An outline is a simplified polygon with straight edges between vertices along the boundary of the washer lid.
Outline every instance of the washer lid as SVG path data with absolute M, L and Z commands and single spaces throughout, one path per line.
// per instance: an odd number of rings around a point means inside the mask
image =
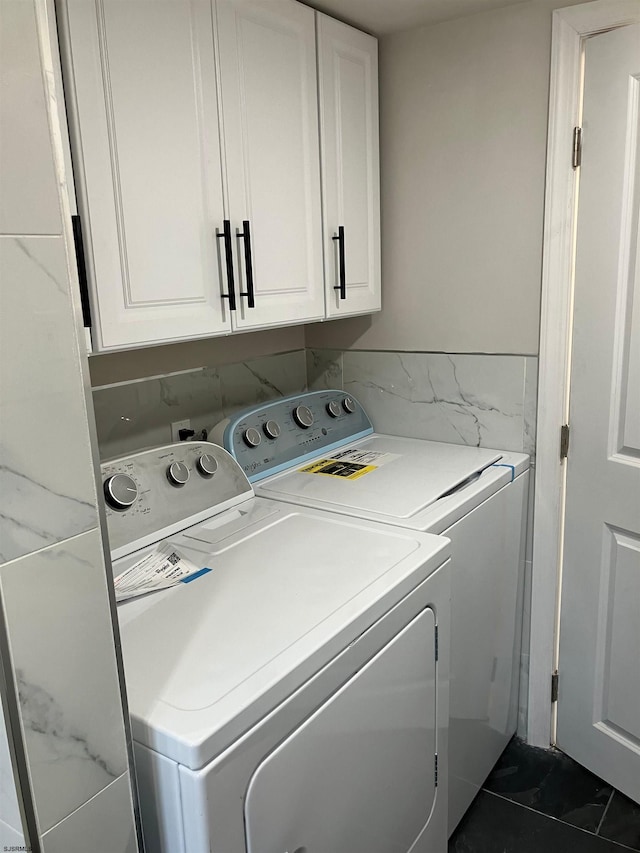
M 327 460 L 339 460 L 337 465 L 320 465 L 318 460 L 298 466 L 257 485 L 256 490 L 265 497 L 302 503 L 329 509 L 339 505 L 341 512 L 348 512 L 365 517 L 370 513 L 389 522 L 408 520 L 462 483 L 500 459 L 501 453 L 493 450 L 400 437 L 374 435 L 328 455 Z
M 191 582 L 118 607 L 128 695 L 134 739 L 195 770 L 203 766 L 346 646 L 447 558 L 448 539 L 375 525 L 363 521 L 284 506 L 265 518 L 263 508 L 272 502 L 253 500 L 257 521 L 222 541 L 219 537 L 219 518 L 212 538 L 205 522 L 170 540 L 199 566 L 207 565 L 212 571 Z

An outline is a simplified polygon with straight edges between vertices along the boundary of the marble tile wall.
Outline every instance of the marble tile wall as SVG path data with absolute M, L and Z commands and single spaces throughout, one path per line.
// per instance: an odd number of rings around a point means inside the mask
M 201 369 L 114 385 L 94 388 L 93 395 L 100 454 L 102 459 L 136 451 L 144 447 L 167 443 L 171 440 L 170 426 L 172 422 L 189 418 L 193 429 L 199 432 L 203 429 L 209 430 L 219 421 L 241 408 L 305 390 L 306 386 L 306 366 L 304 350 L 297 350 L 229 365 Z
M 0 494 L 11 497 L 0 517 L 0 561 L 6 562 L 96 527 L 95 489 L 85 403 L 78 390 L 82 385 L 63 238 L 54 236 L 0 237 L 0 242 L 0 279 L 2 283 L 0 322 L 0 381 L 2 385 L 0 404 Z
M 7 564 L 2 568 L 2 588 L 16 680 L 21 706 L 23 728 L 40 831 L 44 833 L 128 770 L 118 678 L 115 661 L 110 611 L 107 605 L 107 578 L 102 566 L 96 566 L 96 556 L 101 548 L 99 529 L 95 528 L 86 533 Z M 60 619 L 65 612 L 74 618 Z M 39 639 L 34 641 L 34 625 Z
M 22 825 L 17 790 L 12 768 L 8 739 L 8 734 L 5 728 L 4 705 L 0 694 L 0 850 L 15 846 L 24 845 L 24 836 L 22 832 Z
M 21 792 L 35 816 L 29 840 L 35 848 L 72 853 L 133 853 L 137 849 L 123 707 L 100 531 L 85 387 L 88 373 L 75 297 L 69 211 L 65 206 L 65 180 L 59 134 L 46 0 L 3 0 L 0 52 L 0 310 L 0 596 L 9 642 L 0 651 L 17 696 L 21 740 L 28 769 L 29 790 Z M 0 792 L 12 786 L 12 770 L 4 750 L 0 770 Z M 0 819 L 3 833 L 16 820 L 3 809 Z M 106 846 L 97 834 L 109 825 L 114 829 Z
M 441 441 L 533 453 L 535 448 L 535 424 L 537 373 L 537 358 L 528 356 L 358 351 L 309 350 L 307 354 L 308 388 L 341 387 L 353 394 L 367 410 L 377 431 Z
M 75 812 L 44 834 L 42 841 L 43 853 L 69 853 L 76 850 L 78 838 L 91 839 L 90 847 L 84 848 L 95 853 L 139 853 L 133 826 L 130 821 L 118 820 L 117 816 L 126 812 L 130 803 L 130 784 L 129 771 L 117 778 L 97 796 L 91 799 Z

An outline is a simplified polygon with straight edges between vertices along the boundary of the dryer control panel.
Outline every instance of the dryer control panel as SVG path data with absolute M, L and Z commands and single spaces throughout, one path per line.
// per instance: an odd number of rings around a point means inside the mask
M 235 462 L 225 450 L 211 442 L 196 441 L 170 444 L 101 463 L 102 482 L 111 554 L 119 557 L 128 549 L 142 548 L 141 541 L 150 542 L 219 512 L 252 496 L 253 489 Z
M 356 399 L 344 391 L 327 390 L 302 393 L 244 410 L 217 425 L 209 436 L 231 453 L 249 479 L 254 482 L 294 464 L 338 448 L 348 443 L 373 433 L 373 427 L 364 409 Z

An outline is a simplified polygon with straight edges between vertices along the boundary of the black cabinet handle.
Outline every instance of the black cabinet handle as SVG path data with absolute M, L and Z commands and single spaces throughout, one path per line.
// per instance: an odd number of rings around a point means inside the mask
M 239 294 L 246 297 L 248 308 L 255 308 L 255 297 L 253 275 L 250 224 L 249 220 L 243 220 L 243 231 L 237 235 L 243 238 L 244 244 L 244 254 L 246 277 L 246 290 Z
M 331 238 L 338 241 L 339 257 L 339 285 L 334 287 L 334 290 L 340 290 L 340 299 L 346 299 L 346 275 L 345 252 L 344 226 L 338 226 L 338 235 Z
M 81 219 L 78 214 L 71 215 L 75 247 L 78 275 L 83 321 L 84 328 L 91 328 L 92 324 L 88 282 L 87 276 L 84 244 Z
M 231 224 L 231 220 L 223 220 L 223 233 L 216 235 L 218 239 L 224 238 L 225 250 L 226 270 L 227 274 L 228 290 L 228 294 L 222 294 L 222 298 L 229 299 L 229 307 L 231 311 L 236 311 L 236 299 L 233 264 Z

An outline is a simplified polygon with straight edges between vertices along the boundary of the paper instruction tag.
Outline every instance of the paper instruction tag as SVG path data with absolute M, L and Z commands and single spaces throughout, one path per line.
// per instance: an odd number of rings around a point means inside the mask
M 113 579 L 116 596 L 118 602 L 156 590 L 167 588 L 178 584 L 190 575 L 201 572 L 200 568 L 178 552 L 170 543 L 165 542 L 157 545 L 151 552 Z

